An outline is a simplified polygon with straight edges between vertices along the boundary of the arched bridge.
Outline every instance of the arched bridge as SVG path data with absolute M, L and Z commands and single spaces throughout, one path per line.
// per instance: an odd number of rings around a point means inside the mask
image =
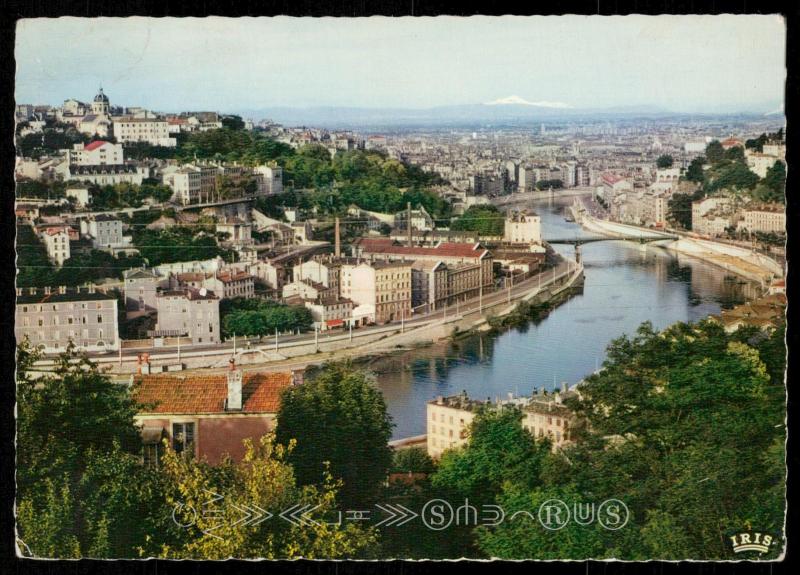
M 581 245 L 588 243 L 604 241 L 616 241 L 621 240 L 638 242 L 643 246 L 648 243 L 660 241 L 671 240 L 670 241 L 679 239 L 678 236 L 659 232 L 650 234 L 645 233 L 637 234 L 617 234 L 605 236 L 587 236 L 568 238 L 545 239 L 549 244 L 567 244 L 575 246 L 575 261 L 581 262 Z
M 616 241 L 620 240 L 635 241 L 643 244 L 657 241 L 672 240 L 677 240 L 680 236 L 668 234 L 653 234 L 625 235 L 619 235 L 610 236 L 587 236 L 568 238 L 544 239 L 551 244 L 568 244 L 578 246 L 588 243 L 603 241 Z

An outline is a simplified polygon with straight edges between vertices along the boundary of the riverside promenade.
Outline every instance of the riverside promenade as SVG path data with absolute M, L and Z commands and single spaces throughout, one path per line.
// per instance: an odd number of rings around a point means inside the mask
M 237 364 L 246 370 L 271 371 L 285 371 L 323 363 L 327 361 L 374 355 L 425 345 L 471 330 L 489 329 L 488 319 L 511 314 L 520 302 L 543 303 L 567 290 L 582 284 L 583 266 L 570 259 L 559 256 L 558 264 L 509 287 L 405 321 L 330 334 L 311 333 L 271 341 L 241 340 L 203 348 L 126 350 L 122 354 L 97 356 L 91 359 L 112 375 L 127 378 L 139 368 L 138 355 L 143 351 L 148 353 L 150 365 L 154 372 L 200 369 L 221 371 L 227 368 L 229 359 L 235 357 Z M 56 363 L 53 358 L 46 358 L 36 364 L 35 369 L 45 372 Z
M 754 250 L 721 242 L 693 237 L 684 232 L 671 230 L 663 232 L 664 240 L 652 243 L 660 247 L 709 262 L 745 279 L 758 283 L 765 288 L 775 279 L 783 277 L 784 271 L 780 263 Z M 604 234 L 610 237 L 633 236 L 640 234 L 656 234 L 656 230 L 635 225 L 618 223 L 591 215 L 589 211 L 572 205 L 572 214 L 585 230 L 600 234 Z

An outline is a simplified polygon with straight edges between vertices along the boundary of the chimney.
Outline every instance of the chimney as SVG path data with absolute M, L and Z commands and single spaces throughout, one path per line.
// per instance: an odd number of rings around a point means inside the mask
M 439 405 L 443 405 L 444 401 L 444 400 L 443 396 L 439 395 L 436 399 L 436 403 Z
M 339 217 L 335 217 L 335 256 L 337 259 L 341 256 L 340 241 L 340 222 Z
M 149 353 L 140 353 L 137 357 L 137 374 L 140 375 L 144 373 L 149 374 L 150 372 L 149 357 Z
M 291 385 L 294 386 L 302 385 L 304 382 L 304 369 L 296 369 L 291 371 Z
M 242 410 L 242 374 L 241 370 L 236 369 L 235 360 L 236 359 L 232 358 L 229 361 L 230 368 L 227 374 L 227 395 L 226 410 Z
M 413 248 L 413 240 L 412 223 L 411 206 L 411 202 L 407 202 L 407 214 L 408 236 L 408 246 Z

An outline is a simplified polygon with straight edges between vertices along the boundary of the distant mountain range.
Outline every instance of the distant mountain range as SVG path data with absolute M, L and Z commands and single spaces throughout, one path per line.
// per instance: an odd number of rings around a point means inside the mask
M 331 128 L 377 126 L 428 126 L 506 124 L 518 123 L 531 124 L 541 121 L 549 121 L 635 117 L 650 118 L 690 114 L 677 114 L 662 107 L 645 105 L 602 108 L 575 108 L 566 103 L 545 101 L 537 102 L 528 101 L 518 96 L 510 96 L 482 104 L 452 105 L 418 109 L 406 108 L 374 108 L 323 106 L 302 108 L 288 107 L 267 107 L 259 109 L 240 109 L 232 112 L 254 120 L 269 119 L 287 126 L 310 126 Z M 763 111 L 754 113 L 762 115 Z

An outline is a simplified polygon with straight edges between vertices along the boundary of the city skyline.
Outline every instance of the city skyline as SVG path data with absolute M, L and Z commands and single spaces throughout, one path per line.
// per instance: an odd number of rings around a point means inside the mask
M 68 98 L 89 99 L 101 85 L 115 104 L 173 111 L 181 109 L 214 109 L 226 112 L 281 107 L 297 108 L 340 107 L 415 109 L 495 103 L 548 111 L 647 106 L 676 113 L 741 112 L 771 113 L 782 110 L 785 76 L 785 26 L 782 18 L 774 15 L 721 16 L 531 17 L 304 19 L 286 17 L 233 19 L 62 18 L 21 20 L 17 29 L 17 103 L 57 104 Z M 750 40 L 730 44 L 729 38 Z M 66 45 L 66 38 L 82 38 Z

